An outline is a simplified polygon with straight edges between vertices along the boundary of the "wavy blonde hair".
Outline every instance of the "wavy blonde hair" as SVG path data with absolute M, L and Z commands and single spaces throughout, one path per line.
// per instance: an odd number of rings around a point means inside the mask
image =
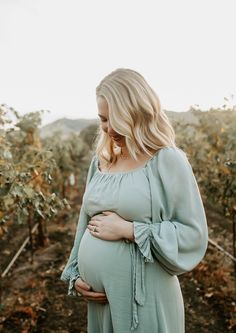
M 175 146 L 175 132 L 167 116 L 161 107 L 160 101 L 157 95 L 141 74 L 133 70 L 125 68 L 118 68 L 103 78 L 96 88 L 96 98 L 101 97 L 105 99 L 108 105 L 109 114 L 109 118 L 111 126 L 116 132 L 125 137 L 126 146 L 131 156 L 136 160 L 139 153 L 146 153 L 152 157 L 151 150 L 157 151 L 162 148 L 168 146 Z M 95 152 L 100 161 L 108 163 L 115 162 L 117 158 L 116 148 L 115 144 L 108 134 L 104 132 L 100 126 L 98 130 L 98 134 L 95 143 Z

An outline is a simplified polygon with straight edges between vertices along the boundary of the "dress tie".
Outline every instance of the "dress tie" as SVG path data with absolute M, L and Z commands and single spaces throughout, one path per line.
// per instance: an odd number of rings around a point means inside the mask
M 130 248 L 132 267 L 132 311 L 131 330 L 135 330 L 137 327 L 139 323 L 138 314 L 138 306 L 143 306 L 145 302 L 146 295 L 145 284 L 145 263 L 144 258 L 141 253 L 137 248 L 137 245 L 133 242 L 129 243 Z

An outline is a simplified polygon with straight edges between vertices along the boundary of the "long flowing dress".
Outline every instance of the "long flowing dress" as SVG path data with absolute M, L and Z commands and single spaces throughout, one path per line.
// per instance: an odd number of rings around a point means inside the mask
M 159 333 L 185 333 L 184 306 L 182 294 L 177 276 L 194 268 L 202 260 L 207 248 L 208 234 L 206 217 L 197 183 L 190 164 L 184 152 L 175 146 L 162 148 L 141 167 L 124 172 L 104 172 L 99 169 L 99 163 L 96 154 L 92 159 L 89 170 L 73 247 L 68 261 L 60 278 L 69 283 L 68 294 L 77 296 L 73 283 L 79 276 L 91 286 L 93 290 L 106 293 L 108 300 L 106 305 L 88 301 L 88 333 L 125 333 L 133 331 L 140 333 L 146 332 Z M 114 241 L 105 241 L 91 235 L 87 228 L 88 223 L 92 216 L 100 214 L 105 211 L 112 211 L 134 224 L 134 242 L 128 242 L 124 240 Z

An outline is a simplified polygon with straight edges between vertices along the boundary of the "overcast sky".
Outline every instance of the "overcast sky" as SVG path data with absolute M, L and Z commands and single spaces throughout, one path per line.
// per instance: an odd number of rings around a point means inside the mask
M 135 69 L 143 75 L 158 94 L 164 109 L 178 111 L 187 111 L 191 105 L 199 104 L 202 109 L 224 105 L 224 98 L 236 93 L 236 0 L 80 0 L 0 0 L 0 103 L 5 103 L 23 113 L 43 109 L 51 110 L 50 114 L 44 114 L 43 125 L 61 117 L 76 118 L 97 118 L 95 90 L 101 79 L 116 68 L 125 67 Z M 236 104 L 235 97 L 231 104 Z

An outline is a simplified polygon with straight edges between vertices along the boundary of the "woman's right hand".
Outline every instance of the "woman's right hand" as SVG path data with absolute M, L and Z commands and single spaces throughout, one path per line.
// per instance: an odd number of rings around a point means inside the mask
M 105 293 L 92 291 L 90 290 L 92 289 L 90 285 L 89 285 L 80 278 L 79 278 L 75 281 L 74 286 L 77 292 L 87 300 L 89 301 L 93 301 L 102 304 L 108 303 L 108 301 Z

